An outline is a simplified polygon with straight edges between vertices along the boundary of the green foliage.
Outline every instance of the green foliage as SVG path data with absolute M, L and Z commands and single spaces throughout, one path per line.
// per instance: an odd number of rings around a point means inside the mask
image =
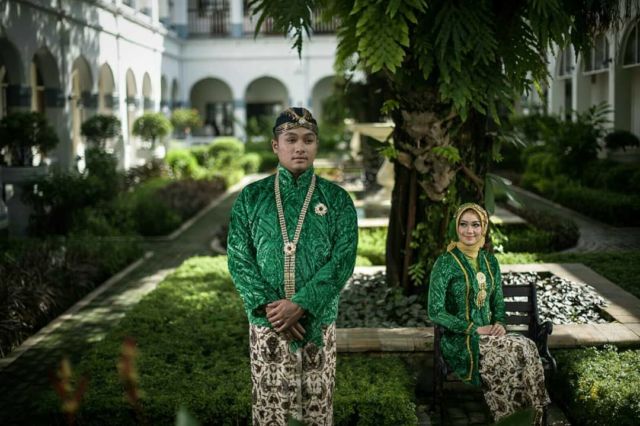
M 638 217 L 640 217 L 640 195 L 621 194 L 597 189 L 587 188 L 562 176 L 552 179 L 539 179 L 529 180 L 529 176 L 525 175 L 522 182 L 523 186 L 527 187 L 558 203 L 589 216 L 615 226 L 634 226 L 638 224 Z
M 522 227 L 507 227 L 503 228 L 503 231 L 506 236 L 506 240 L 503 244 L 503 248 L 504 252 L 550 252 L 556 249 L 552 246 L 552 242 L 554 235 L 550 232 L 541 230 L 528 226 Z
M 439 156 L 447 160 L 450 164 L 455 164 L 461 161 L 460 153 L 458 149 L 452 146 L 448 146 L 444 147 L 435 147 L 431 150 L 435 155 Z
M 14 112 L 7 115 L 0 120 L 0 152 L 6 150 L 10 156 L 10 161 L 9 165 L 16 167 L 28 167 L 33 165 L 33 149 L 37 150 L 43 157 L 59 143 L 58 137 L 54 129 L 47 121 L 45 116 L 36 112 Z M 2 165 L 2 157 L 0 154 L 0 165 Z
M 640 163 L 619 163 L 608 160 L 599 160 L 587 165 L 585 168 L 582 181 L 585 186 L 624 194 L 635 194 L 640 186 Z
M 225 257 L 200 257 L 190 259 L 171 274 L 127 313 L 123 319 L 113 325 L 108 334 L 85 353 L 77 368 L 78 374 L 91 376 L 91 380 L 80 411 L 80 417 L 84 423 L 95 425 L 136 424 L 122 395 L 122 386 L 118 380 L 116 366 L 122 341 L 126 336 L 135 339 L 139 352 L 137 363 L 145 417 L 150 425 L 174 425 L 176 411 L 182 406 L 203 424 L 248 424 L 251 413 L 251 386 L 248 347 L 248 326 L 242 304 L 227 270 Z M 397 357 L 341 356 L 338 361 L 334 407 L 335 425 L 392 425 L 416 423 L 413 395 L 414 377 Z M 49 420 L 59 404 L 52 392 L 40 396 L 38 413 L 29 413 L 31 419 L 41 417 Z
M 0 353 L 6 355 L 24 340 L 60 314 L 106 279 L 120 270 L 143 253 L 136 239 L 109 240 L 74 236 L 68 238 L 40 240 L 27 239 L 17 240 L 0 240 L 0 332 Z
M 117 161 L 114 156 L 96 148 L 86 150 L 87 166 L 86 172 L 82 174 L 74 171 L 68 172 L 56 170 L 51 174 L 35 181 L 34 186 L 35 190 L 25 193 L 25 201 L 34 208 L 30 218 L 29 231 L 33 236 L 56 235 L 66 235 L 73 230 L 78 230 L 79 223 L 87 221 L 86 212 L 82 209 L 104 206 L 114 200 L 123 187 L 123 179 L 116 169 Z
M 379 272 L 372 275 L 354 274 L 341 293 L 340 301 L 336 326 L 340 328 L 355 328 L 362 327 L 379 328 L 414 327 L 425 327 L 430 325 L 425 307 L 425 302 L 422 296 L 415 295 L 405 296 L 400 288 L 387 286 L 385 273 Z
M 232 137 L 225 137 L 221 138 L 216 138 L 213 143 L 209 147 L 209 155 L 215 159 L 223 158 L 226 162 L 228 157 L 234 157 L 243 155 L 245 150 L 244 145 L 239 139 Z
M 110 115 L 104 115 L 98 114 L 84 121 L 81 127 L 81 134 L 86 138 L 93 148 L 104 149 L 107 140 L 120 136 L 121 132 L 121 125 L 120 121 L 116 116 Z
M 118 209 L 122 209 L 128 212 L 136 232 L 144 236 L 149 236 L 166 235 L 178 227 L 182 220 L 179 214 L 168 206 L 159 195 L 159 191 L 171 182 L 167 179 L 153 179 L 139 185 L 134 191 L 121 194 L 116 204 Z
M 558 363 L 558 371 L 553 380 L 552 389 L 556 389 L 558 397 L 562 399 L 568 408 L 570 417 L 576 424 L 593 425 L 610 424 L 635 426 L 640 415 L 640 367 L 640 350 L 621 351 L 612 346 L 608 346 L 603 349 L 591 348 L 559 352 L 555 356 Z
M 250 174 L 257 173 L 259 170 L 261 165 L 262 159 L 260 155 L 256 153 L 248 153 L 241 156 L 239 160 L 239 166 L 243 169 L 246 174 Z
M 164 137 L 171 133 L 172 129 L 171 122 L 167 119 L 163 113 L 159 113 L 148 112 L 139 117 L 134 121 L 132 131 L 133 134 L 142 138 L 142 139 L 151 143 L 151 148 L 155 147 L 156 140 Z
M 173 149 L 168 152 L 165 158 L 165 160 L 171 171 L 173 176 L 178 179 L 189 178 L 196 178 L 201 176 L 204 172 L 199 163 L 198 158 L 193 152 L 192 150 L 186 149 Z M 199 153 L 204 152 L 200 148 Z
M 199 129 L 202 125 L 202 120 L 197 109 L 182 108 L 174 109 L 171 115 L 170 121 L 173 127 L 179 132 L 184 132 L 188 128 L 191 130 Z
M 630 132 L 625 130 L 616 130 L 606 135 L 604 139 L 606 148 L 610 150 L 619 150 L 626 151 L 626 148 L 636 147 L 640 146 L 640 140 L 637 136 Z
M 367 259 L 374 265 L 384 265 L 386 256 L 386 248 L 387 228 L 359 228 L 357 255 Z
M 497 254 L 498 260 L 502 264 L 553 262 L 564 263 L 582 263 L 599 273 L 636 296 L 640 298 L 640 251 L 639 250 L 627 251 L 571 254 L 565 253 L 551 253 L 547 254 L 533 253 L 513 253 Z
M 528 222 L 529 226 L 522 229 L 515 228 L 512 233 L 506 230 L 510 227 L 506 227 L 505 231 L 508 235 L 508 241 L 505 246 L 505 251 L 528 252 L 547 252 L 564 250 L 572 247 L 576 245 L 580 236 L 578 227 L 573 221 L 561 218 L 548 212 L 526 208 L 517 208 L 509 207 L 515 214 L 523 218 Z
M 338 359 L 336 373 L 336 385 L 334 397 L 334 425 L 339 426 L 357 425 L 362 426 L 382 426 L 413 425 L 417 424 L 413 399 L 413 391 L 415 384 L 415 378 L 407 372 L 407 368 L 397 356 L 376 357 L 357 355 L 345 355 L 341 354 Z

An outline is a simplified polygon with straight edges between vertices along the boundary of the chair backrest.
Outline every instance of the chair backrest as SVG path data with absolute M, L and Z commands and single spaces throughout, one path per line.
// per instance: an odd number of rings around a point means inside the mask
M 535 282 L 527 285 L 503 285 L 503 291 L 505 302 L 506 324 L 510 331 L 522 331 L 523 326 L 527 326 L 526 334 L 530 336 L 534 334 L 535 327 L 538 322 L 536 290 Z

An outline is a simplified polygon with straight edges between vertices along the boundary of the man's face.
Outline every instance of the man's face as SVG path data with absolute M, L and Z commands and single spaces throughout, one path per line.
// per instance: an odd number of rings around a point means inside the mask
M 318 139 L 315 133 L 310 130 L 303 127 L 300 127 L 288 130 L 278 136 L 277 140 L 272 140 L 272 144 L 273 152 L 276 154 L 281 165 L 291 172 L 296 177 L 312 166 L 316 156 L 318 148 Z

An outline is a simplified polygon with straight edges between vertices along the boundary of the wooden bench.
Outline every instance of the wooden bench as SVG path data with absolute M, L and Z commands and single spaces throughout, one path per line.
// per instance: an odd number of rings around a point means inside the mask
M 555 360 L 549 351 L 547 340 L 548 336 L 552 333 L 553 325 L 550 321 L 541 322 L 538 315 L 536 289 L 535 282 L 528 285 L 502 285 L 505 302 L 506 320 L 506 327 L 508 332 L 520 332 L 535 342 L 546 372 L 553 374 L 557 368 Z M 444 409 L 443 398 L 445 382 L 459 381 L 449 368 L 444 359 L 440 349 L 440 341 L 445 330 L 442 326 L 435 325 L 434 330 L 433 392 L 433 410 L 439 407 L 441 423 L 444 419 Z M 547 423 L 547 414 L 545 409 L 544 425 Z

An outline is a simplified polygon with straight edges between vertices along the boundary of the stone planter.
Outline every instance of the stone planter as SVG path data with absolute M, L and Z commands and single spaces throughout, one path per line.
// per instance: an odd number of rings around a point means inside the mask
M 9 236 L 25 236 L 27 227 L 32 209 L 22 201 L 22 196 L 24 192 L 23 186 L 28 183 L 47 175 L 49 169 L 45 166 L 37 167 L 4 167 L 0 169 L 0 180 L 3 190 L 4 201 L 8 209 L 9 223 Z

